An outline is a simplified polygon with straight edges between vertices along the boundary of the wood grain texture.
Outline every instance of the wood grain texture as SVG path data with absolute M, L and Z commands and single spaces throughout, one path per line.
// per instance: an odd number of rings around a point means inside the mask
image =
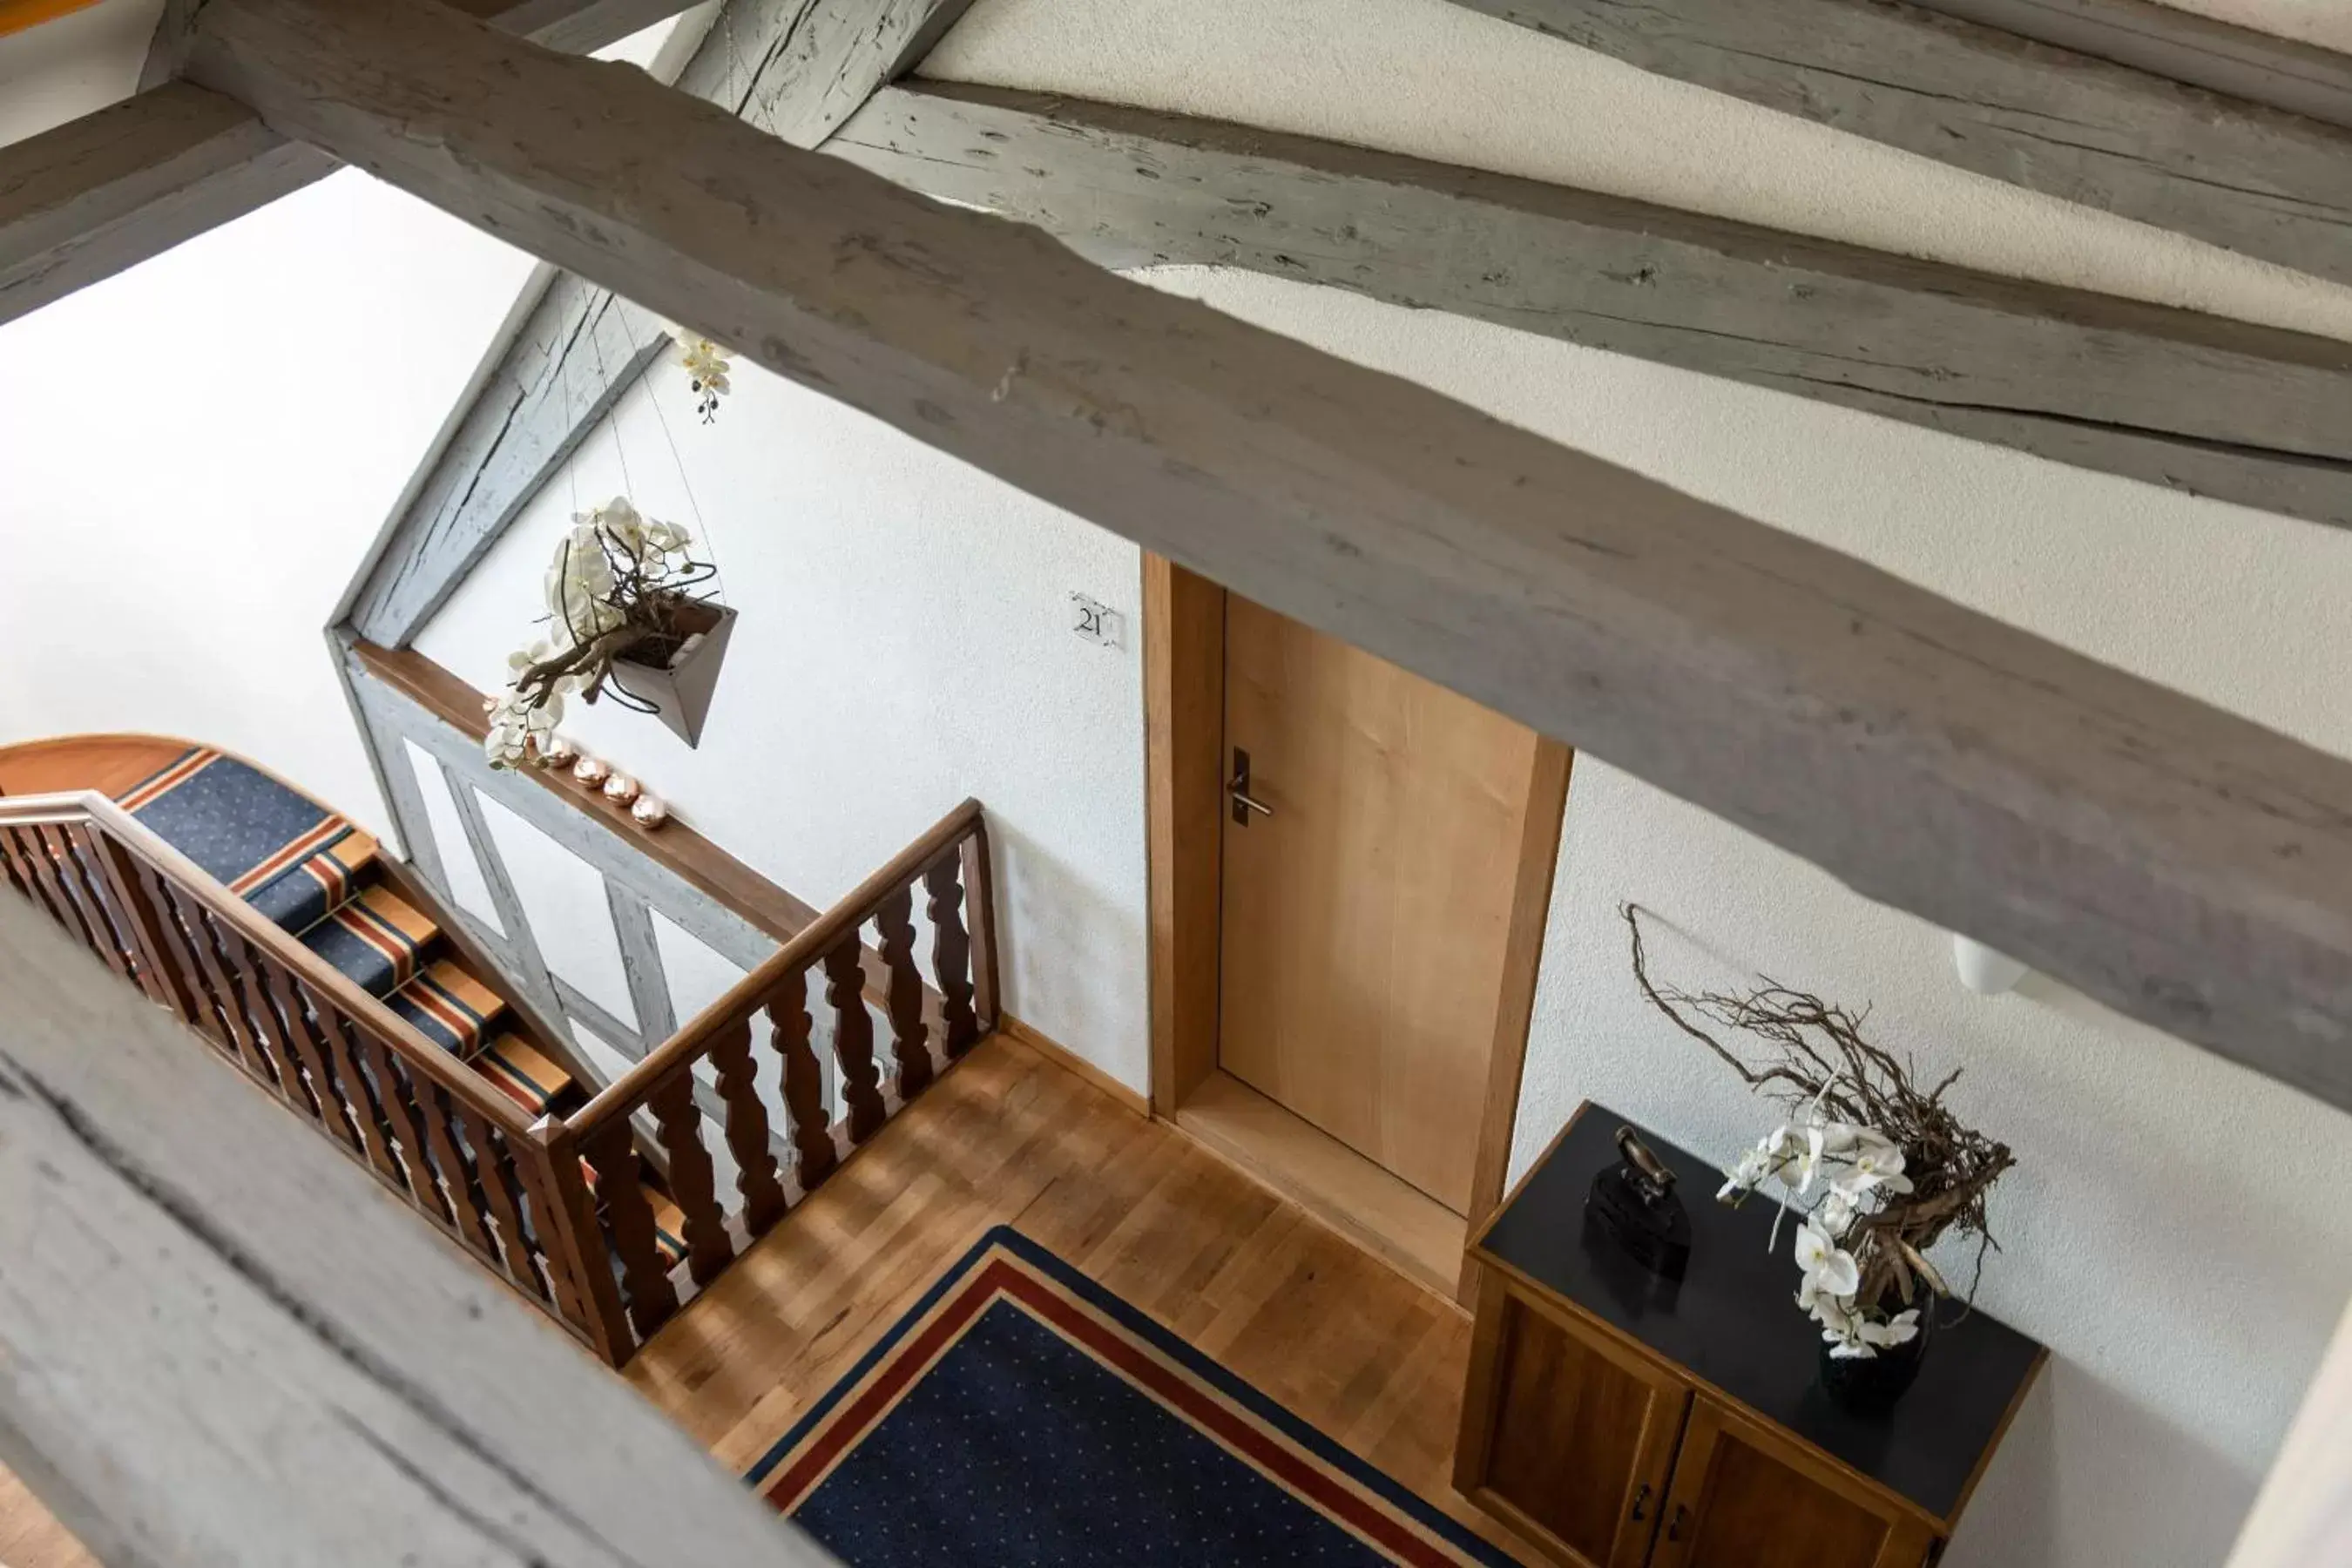
M 1234 1171 L 1170 1126 L 1149 1121 L 1002 1034 L 986 1040 L 858 1152 L 853 1174 L 819 1191 L 641 1351 L 624 1375 L 732 1468 L 744 1469 L 993 1224 L 1010 1223 L 1430 1503 L 1498 1543 L 1506 1534 L 1452 1491 L 1447 1479 L 1469 1335 L 1467 1317 Z M 1505 1543 L 1529 1563 L 1543 1559 Z
M 14 1568 L 101 1568 L 98 1563 L 16 1476 L 0 1468 L 0 1560 Z
M 1694 1398 L 1650 1563 L 1656 1568 L 1924 1568 L 1935 1534 L 1922 1520 L 1886 1503 L 1785 1439 L 1702 1394 Z
M 2352 524 L 2352 344 L 1833 244 L 1633 201 L 1305 138 L 1117 107 L 983 88 L 929 84 L 887 89 L 824 149 L 918 190 L 1035 224 L 1107 266 L 1163 261 L 1234 267 L 1452 313 L 1879 415 L 2082 467 L 2341 526 Z
M 142 83 L 152 89 L 0 150 L 0 323 L 123 269 L 322 177 L 338 166 L 334 158 L 269 131 L 247 107 L 186 83 L 160 79 L 183 60 L 194 7 L 175 2 L 164 16 Z M 684 8 L 680 0 L 472 0 L 469 9 L 498 21 L 509 21 L 556 47 L 584 51 L 617 41 L 660 15 Z
M 1309 1213 L 1424 1289 L 1451 1297 L 1461 1269 L 1466 1231 L 1460 1215 L 1248 1085 L 1221 1070 L 1202 1080 L 1172 1119 L 1176 1127 L 1240 1171 Z
M 1865 895 L 1981 941 L 2093 998 L 2339 1104 L 2352 1104 L 2352 764 L 2060 647 L 1843 555 L 1489 419 L 1440 396 L 1098 270 L 1036 230 L 930 203 L 836 160 L 801 152 L 637 75 L 531 48 L 429 3 L 214 0 L 191 72 L 418 195 L 738 345 L 747 355 L 1250 596 L 1528 723 L 1808 858 Z
M 557 274 L 529 314 L 499 346 L 464 407 L 412 481 L 397 514 L 364 567 L 349 621 L 361 637 L 389 647 L 405 647 L 604 415 L 670 344 L 664 323 L 604 289 L 569 274 Z M 717 104 L 797 146 L 815 147 L 862 105 L 876 88 L 909 68 L 967 6 L 970 0 L 733 0 L 678 76 L 678 89 Z
M 1224 742 L 1228 760 L 1249 753 L 1252 794 L 1273 812 L 1223 819 L 1218 1066 L 1461 1215 L 1468 1211 L 1517 901 L 1519 861 L 1539 741 L 1530 729 L 1390 663 L 1234 595 L 1225 613 Z
M 8 1307 L 0 1316 L 0 1456 L 98 1558 L 118 1568 L 188 1568 L 229 1562 L 264 1565 L 539 1563 L 590 1568 L 681 1560 L 778 1565 L 822 1561 L 665 1419 L 583 1360 L 574 1347 L 403 1211 L 368 1176 L 225 1070 L 174 1022 L 11 899 L 0 901 L 0 1243 Z
M 1218 584 L 1151 552 L 1143 561 L 1141 605 L 1145 710 L 1151 1091 L 1155 1110 L 1171 1117 L 1217 1067 L 1222 841 L 1225 808 L 1223 720 L 1225 591 Z
M 2173 80 L 1898 0 L 1660 0 L 1636 7 L 1603 0 L 1456 0 L 1471 8 L 1636 65 L 1993 177 L 2323 277 L 2352 281 L 2352 249 L 2343 239 L 2352 217 L 2352 135 L 2343 127 L 2185 86 Z M 2017 16 L 2019 6 L 1968 5 L 1988 20 Z

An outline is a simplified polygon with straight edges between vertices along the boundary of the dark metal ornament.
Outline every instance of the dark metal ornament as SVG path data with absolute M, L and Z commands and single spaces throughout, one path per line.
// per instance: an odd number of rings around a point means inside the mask
M 1622 1249 L 1653 1273 L 1678 1280 L 1685 1275 L 1693 1242 L 1690 1218 L 1674 1190 L 1675 1176 L 1629 1127 L 1619 1127 L 1614 1138 L 1623 1163 L 1596 1174 L 1587 1202 L 1587 1215 Z

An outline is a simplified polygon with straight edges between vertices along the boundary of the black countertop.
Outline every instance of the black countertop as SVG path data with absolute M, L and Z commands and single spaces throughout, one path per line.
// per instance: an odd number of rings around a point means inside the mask
M 1686 1277 L 1673 1282 L 1652 1275 L 1584 1219 L 1585 1202 L 1594 1174 L 1619 1163 L 1613 1133 L 1629 1121 L 1590 1102 L 1492 1221 L 1472 1250 L 1575 1304 L 1740 1403 L 1949 1524 L 1985 1456 L 2039 1365 L 2043 1347 L 1979 1310 L 1961 1318 L 1959 1303 L 1947 1301 L 1916 1384 L 1891 1411 L 1876 1416 L 1855 1415 L 1831 1403 L 1817 1384 L 1820 1331 L 1793 1303 L 1801 1274 L 1790 1255 L 1795 1222 L 1783 1226 L 1777 1251 L 1766 1251 L 1778 1203 L 1760 1191 L 1738 1210 L 1714 1201 L 1724 1176 L 1718 1169 L 1636 1125 L 1642 1138 L 1673 1171 L 1694 1232 Z

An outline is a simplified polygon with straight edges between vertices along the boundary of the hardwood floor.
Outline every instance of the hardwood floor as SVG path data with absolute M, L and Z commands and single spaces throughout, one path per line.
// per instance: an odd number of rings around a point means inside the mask
M 635 1358 L 626 1375 L 732 1468 L 745 1469 L 987 1228 L 1011 1223 L 1398 1480 L 1531 1563 L 1538 1561 L 1453 1492 L 1448 1477 L 1471 1332 L 1469 1320 L 1450 1300 L 1417 1286 L 1166 1125 L 1151 1122 L 1016 1041 L 999 1036 L 977 1048 L 668 1326 Z
M 8 1568 L 100 1568 L 96 1560 L 53 1518 L 20 1480 L 5 1469 L 0 1469 L 0 1563 Z

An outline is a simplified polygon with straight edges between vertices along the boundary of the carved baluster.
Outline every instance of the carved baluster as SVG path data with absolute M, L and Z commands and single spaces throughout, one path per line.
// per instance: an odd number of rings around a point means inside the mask
M 266 1053 L 258 1047 L 215 947 L 205 908 L 172 883 L 163 884 L 170 913 L 183 935 L 221 1028 L 221 1037 L 247 1073 L 262 1085 L 276 1089 L 276 1079 Z
M 433 1164 L 439 1176 L 442 1189 L 454 1209 L 457 1228 L 464 1241 L 495 1263 L 498 1256 L 485 1214 L 486 1199 L 467 1150 L 461 1147 L 449 1096 L 441 1087 L 421 1075 L 411 1075 L 412 1094 L 420 1115 Z
M 59 873 L 69 895 L 77 900 L 100 956 L 121 976 L 140 984 L 136 957 L 121 915 L 110 895 L 89 830 L 81 824 L 54 825 L 50 830 L 58 842 Z
M 43 825 L 33 825 L 26 829 L 28 840 L 25 846 L 31 871 L 46 893 L 45 902 L 53 915 L 73 938 L 95 949 L 98 945 L 77 903 L 68 892 L 61 879 L 55 851 Z
M 380 1176 L 396 1190 L 405 1185 L 406 1178 L 394 1149 L 395 1139 L 382 1102 L 352 1045 L 350 1026 L 341 1014 L 298 974 L 291 977 L 296 996 L 311 1016 L 342 1093 L 345 1110 L 354 1118 L 363 1136 L 365 1152 Z
M 496 1255 L 502 1257 L 506 1274 L 521 1290 L 542 1300 L 551 1300 L 548 1286 L 541 1275 L 522 1222 L 520 1196 L 512 1171 L 509 1168 L 505 1138 L 494 1122 L 471 1107 L 456 1101 L 451 1096 L 455 1117 L 473 1152 L 473 1161 L 496 1232 Z
M 397 1145 L 396 1152 L 415 1205 L 428 1215 L 453 1226 L 455 1213 L 436 1181 L 426 1151 L 426 1142 L 421 1114 L 412 1095 L 410 1083 L 392 1049 L 364 1026 L 355 1029 L 356 1039 L 373 1079 L 378 1100 Z
M 767 1007 L 772 1027 L 771 1042 L 782 1062 L 782 1094 L 790 1123 L 789 1133 L 794 1148 L 796 1177 L 803 1194 L 813 1191 L 833 1170 L 838 1160 L 824 1104 L 822 1065 L 812 1044 L 812 1020 L 806 1009 L 806 970 L 795 969 L 782 977 L 768 997 Z
M 299 1076 L 299 1067 L 283 1037 L 281 1025 L 244 959 L 238 934 L 207 908 L 196 911 L 204 934 L 207 937 L 229 986 L 228 1000 L 257 1057 L 264 1062 L 269 1082 L 296 1110 L 316 1114 Z
M 993 1031 L 999 1022 L 998 964 L 992 889 L 992 850 L 985 819 L 975 822 L 962 847 L 962 879 L 968 893 L 966 921 L 971 942 L 972 1003 L 979 1032 Z
M 236 1058 L 238 1053 L 220 1006 L 212 995 L 186 930 L 158 874 L 142 861 L 129 859 L 126 865 L 140 892 L 146 898 L 154 918 L 154 927 L 163 950 L 163 963 L 184 991 L 188 1020 L 227 1055 Z
M 528 1189 L 535 1225 L 550 1271 L 556 1280 L 561 1312 L 611 1366 L 623 1365 L 636 1347 L 612 1266 L 613 1256 L 583 1171 L 578 1139 L 569 1126 L 551 1116 L 542 1116 L 530 1129 L 531 1148 L 515 1145 L 516 1166 Z
M 926 910 L 933 929 L 931 954 L 934 976 L 942 1000 L 943 1049 L 950 1060 L 961 1057 L 980 1037 L 973 1007 L 971 972 L 971 945 L 959 912 L 964 895 L 960 880 L 961 855 L 959 848 L 944 855 L 923 874 L 928 895 Z
M 911 888 L 901 887 L 886 895 L 877 907 L 876 924 L 880 940 L 880 954 L 887 973 L 887 1012 L 892 1034 L 892 1054 L 898 1075 L 898 1089 L 901 1103 L 909 1100 L 931 1081 L 934 1072 L 928 1042 L 929 1029 L 923 1019 L 923 984 L 913 956 L 914 938 Z
M 0 875 L 21 894 L 37 904 L 44 904 L 44 900 L 28 866 L 20 860 L 16 837 L 20 829 L 11 825 L 0 825 Z
M 733 1258 L 733 1248 L 716 1194 L 714 1166 L 702 1139 L 702 1116 L 694 1098 L 695 1079 L 690 1070 L 680 1070 L 652 1091 L 646 1101 L 656 1122 L 662 1149 L 667 1156 L 670 1195 L 680 1210 L 690 1275 L 698 1284 L 708 1285 Z
M 100 834 L 94 842 L 133 942 L 148 994 L 191 1023 L 198 1023 L 202 1008 L 195 999 L 190 973 L 173 952 L 164 919 L 140 876 L 141 863 L 114 838 Z
M 727 1109 L 725 1137 L 739 1171 L 737 1185 L 742 1198 L 747 1231 L 755 1237 L 769 1229 L 785 1213 L 786 1200 L 778 1177 L 765 1109 L 757 1092 L 751 1024 L 748 1019 L 719 1030 L 707 1050 L 717 1075 L 717 1089 Z
M 327 1131 L 357 1153 L 364 1152 L 366 1142 L 346 1103 L 347 1095 L 331 1067 L 316 1022 L 293 987 L 291 976 L 273 955 L 257 951 L 253 955 L 278 1016 L 284 1021 L 289 1040 L 315 1102 L 319 1120 Z
M 844 1103 L 847 1107 L 849 1134 L 853 1144 L 863 1142 L 879 1130 L 887 1115 L 878 1087 L 878 1071 L 873 1058 L 873 1026 L 864 1000 L 863 947 L 859 931 L 854 928 L 824 957 L 827 1002 L 835 1013 L 835 1054 L 840 1071 Z
M 605 1216 L 605 1230 L 621 1264 L 630 1321 L 642 1338 L 647 1338 L 678 1309 L 677 1297 L 656 1246 L 655 1217 L 646 1198 L 629 1118 L 616 1117 L 583 1141 L 583 1152 L 597 1173 L 596 1194 Z

